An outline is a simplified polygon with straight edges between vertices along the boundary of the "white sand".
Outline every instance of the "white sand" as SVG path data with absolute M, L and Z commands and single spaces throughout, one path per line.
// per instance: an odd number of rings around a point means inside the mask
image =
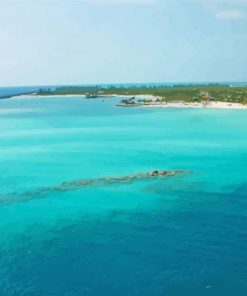
M 213 102 L 209 102 L 206 106 L 204 105 L 200 102 L 189 103 L 185 102 L 174 102 L 176 101 L 172 102 L 165 103 L 155 102 L 156 99 L 162 99 L 162 97 L 151 95 L 147 95 L 143 94 L 145 95 L 135 95 L 134 97 L 137 99 L 146 99 L 151 100 L 154 102 L 149 102 L 145 105 L 141 106 L 142 107 L 152 107 L 173 108 L 198 108 L 219 109 L 247 109 L 247 105 L 245 105 L 238 103 L 233 103 L 218 101 Z M 131 98 L 131 96 L 129 95 L 124 95 L 127 97 Z
M 151 108 L 149 107 L 174 108 L 197 108 L 218 109 L 247 109 L 247 105 L 245 105 L 238 103 L 233 103 L 217 101 L 208 103 L 206 106 L 204 105 L 200 102 L 189 103 L 185 102 L 171 102 L 165 103 L 155 102 L 156 99 L 162 99 L 162 97 L 151 95 L 144 94 L 142 95 L 133 95 L 137 99 L 146 99 L 151 100 L 154 102 L 150 102 L 140 107 L 145 107 Z M 87 96 L 83 95 L 52 95 L 48 96 L 36 95 L 24 95 L 22 96 L 18 96 L 10 98 L 13 99 L 28 99 L 26 98 L 33 99 L 37 99 L 44 98 L 48 99 L 53 98 L 60 98 L 71 97 L 84 98 Z M 110 95 L 100 96 L 103 97 L 122 97 L 131 98 L 132 96 L 130 95 L 121 95 L 113 94 L 115 95 Z
M 34 99 L 49 98 L 49 99 L 51 98 L 55 98 L 72 97 L 84 98 L 87 96 L 83 95 L 36 95 L 28 94 L 30 95 L 26 95 L 14 96 L 10 98 L 12 99 L 16 99 L 14 100 L 21 99 Z
M 195 108 L 218 109 L 247 109 L 247 105 L 243 105 L 239 103 L 235 103 L 223 102 L 216 101 L 218 102 L 211 102 L 208 104 L 206 106 L 201 103 L 185 103 L 187 102 L 181 103 L 169 102 L 166 104 L 154 103 L 156 102 L 149 104 L 141 106 L 143 107 L 153 107 L 172 108 Z

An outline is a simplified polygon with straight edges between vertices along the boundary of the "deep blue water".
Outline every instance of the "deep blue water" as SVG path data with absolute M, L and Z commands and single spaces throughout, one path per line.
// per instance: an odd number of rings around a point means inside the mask
M 246 177 L 247 155 L 247 114 L 245 110 L 236 110 L 119 108 L 114 105 L 120 99 L 88 100 L 72 97 L 62 98 L 17 98 L 0 100 L 0 295 L 42 296 L 121 295 L 141 296 L 180 295 L 247 295 L 247 181 Z M 58 192 L 52 191 L 43 196 L 36 195 L 35 190 L 40 187 L 56 185 L 68 180 L 125 175 L 149 171 L 156 169 L 181 169 L 190 170 L 192 174 L 160 179 L 154 179 L 123 184 L 80 188 L 73 191 Z M 34 192 L 27 200 L 20 198 L 25 191 Z

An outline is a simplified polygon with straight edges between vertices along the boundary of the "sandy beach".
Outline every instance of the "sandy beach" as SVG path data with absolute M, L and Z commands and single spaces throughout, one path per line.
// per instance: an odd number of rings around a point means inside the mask
M 48 99 L 52 98 L 56 98 L 71 97 L 85 98 L 87 96 L 78 94 L 74 95 L 75 94 L 67 95 L 39 95 L 33 94 L 29 94 L 27 95 L 16 95 L 15 97 L 15 95 L 10 98 L 11 99 L 33 99 L 48 98 Z
M 147 103 L 140 106 L 141 107 L 149 108 L 153 107 L 166 108 L 196 108 L 200 109 L 204 108 L 213 109 L 247 109 L 247 105 L 239 104 L 241 103 L 236 103 L 217 101 L 212 101 L 205 104 L 204 104 L 200 102 L 193 102 L 173 101 L 165 103 L 156 102 L 156 100 L 162 100 L 162 97 L 151 95 L 137 95 L 133 97 L 138 100 L 137 101 L 141 99 L 142 100 L 152 100 L 152 102 L 147 102 Z M 126 97 L 131 98 L 131 96 L 127 95 L 126 96 Z
M 152 107 L 171 108 L 196 108 L 200 109 L 204 108 L 211 109 L 247 109 L 247 105 L 245 105 L 238 103 L 233 103 L 217 101 L 215 102 L 211 102 L 205 105 L 205 104 L 200 103 L 196 103 L 176 102 L 168 102 L 167 104 L 163 103 L 165 104 L 155 103 L 157 102 L 147 104 L 140 107 Z
M 245 105 L 238 103 L 234 103 L 218 101 L 215 101 L 204 104 L 200 102 L 193 102 L 173 101 L 165 103 L 156 102 L 157 99 L 162 99 L 162 97 L 150 95 L 134 95 L 135 99 L 140 100 L 140 99 L 145 100 L 152 100 L 152 102 L 148 102 L 137 107 L 152 108 L 154 107 L 159 108 L 196 108 L 201 109 L 205 108 L 210 109 L 247 109 L 247 105 Z M 14 96 L 11 98 L 16 100 L 21 99 L 41 99 L 46 98 L 44 99 L 57 98 L 67 98 L 72 97 L 77 98 L 81 98 L 85 99 L 87 97 L 84 95 L 73 94 L 69 95 L 50 95 L 45 96 L 39 95 L 28 95 Z M 102 98 L 106 97 L 110 98 L 123 97 L 130 98 L 133 96 L 127 95 L 120 95 L 115 94 L 113 95 L 103 95 L 98 98 Z

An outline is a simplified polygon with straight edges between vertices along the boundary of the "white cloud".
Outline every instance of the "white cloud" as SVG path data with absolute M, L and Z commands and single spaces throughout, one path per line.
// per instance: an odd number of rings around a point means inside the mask
M 247 9 L 246 11 L 247 4 L 247 0 L 198 0 L 199 3 L 201 3 L 203 9 L 212 14 L 216 19 L 223 20 L 239 20 L 243 18 L 247 15 Z
M 243 18 L 244 16 L 244 15 L 240 10 L 236 9 L 229 9 L 231 10 L 226 10 L 220 11 L 216 13 L 216 18 L 219 19 L 233 20 L 237 20 Z

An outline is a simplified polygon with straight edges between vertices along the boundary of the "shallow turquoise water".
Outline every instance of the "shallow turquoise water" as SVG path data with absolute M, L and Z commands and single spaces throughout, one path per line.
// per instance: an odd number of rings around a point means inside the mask
M 212 110 L 144 108 L 119 108 L 114 105 L 120 99 L 88 100 L 73 98 L 18 99 L 0 100 L 0 295 L 42 296 L 117 295 L 247 295 L 247 182 L 246 177 L 247 155 L 247 114 L 245 110 Z M 125 175 L 149 171 L 156 169 L 191 169 L 192 175 L 155 180 L 149 180 L 124 184 L 82 188 L 74 191 L 60 192 L 51 192 L 44 196 L 33 196 L 27 200 L 18 199 L 18 194 L 45 186 L 55 185 L 74 179 Z M 17 194 L 14 199 L 12 192 Z

